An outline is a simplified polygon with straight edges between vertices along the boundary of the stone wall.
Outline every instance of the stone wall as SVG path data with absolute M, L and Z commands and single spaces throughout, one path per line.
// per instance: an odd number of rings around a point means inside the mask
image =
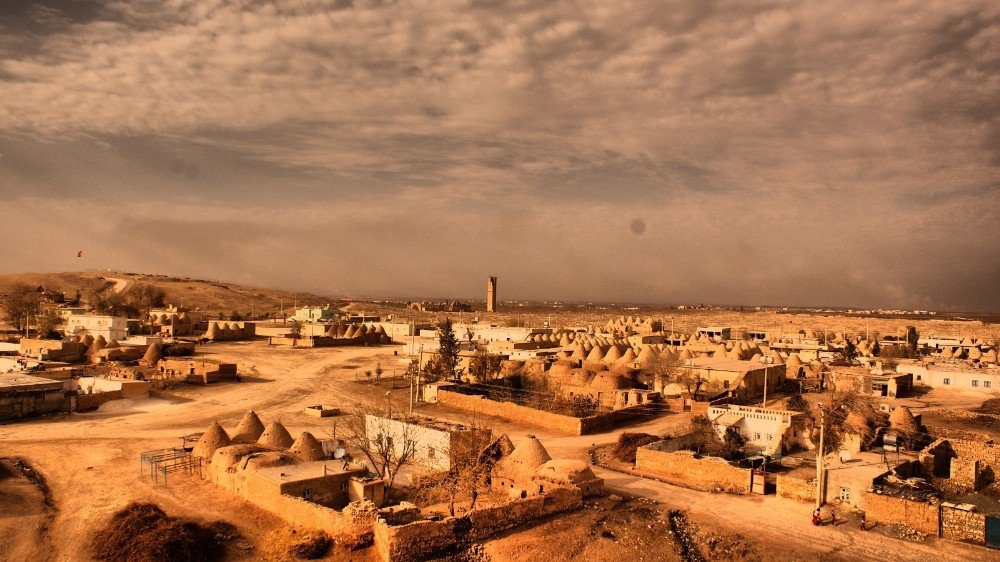
M 979 544 L 985 544 L 986 514 L 959 509 L 950 504 L 941 504 L 941 536 L 946 539 L 973 542 Z
M 209 466 L 208 474 L 210 479 L 252 504 L 276 515 L 292 525 L 324 531 L 340 542 L 347 544 L 362 543 L 370 539 L 377 515 L 377 508 L 371 502 L 358 502 L 349 504 L 344 509 L 339 511 L 292 495 L 281 493 L 281 486 L 252 472 L 239 471 L 230 473 L 223 467 Z
M 125 396 L 121 390 L 113 390 L 115 391 L 100 392 L 92 394 L 81 394 L 76 397 L 76 411 L 81 412 L 85 412 L 98 409 L 103 404 L 109 401 L 123 399 Z
M 506 504 L 478 509 L 458 517 L 446 517 L 439 520 L 423 520 L 396 526 L 390 525 L 381 517 L 375 522 L 373 535 L 376 549 L 385 562 L 406 562 L 426 559 L 445 553 L 469 542 L 482 540 L 495 534 L 527 523 L 533 520 L 553 514 L 577 509 L 583 505 L 580 490 L 573 488 L 555 488 L 544 494 L 523 499 L 516 499 Z
M 732 466 L 726 460 L 716 457 L 706 457 L 698 458 L 692 451 L 683 451 L 669 452 L 657 450 L 654 444 L 638 448 L 636 456 L 636 470 L 649 473 L 670 483 L 699 490 L 712 491 L 722 491 L 735 494 L 750 494 L 750 470 Z
M 865 513 L 869 522 L 891 525 L 902 525 L 931 536 L 939 536 L 940 530 L 940 504 L 935 498 L 925 502 L 911 500 L 894 496 L 868 492 L 865 496 Z
M 982 441 L 975 441 L 956 439 L 949 440 L 955 457 L 951 459 L 951 478 L 961 484 L 978 490 L 994 482 L 995 474 L 1000 473 L 1000 446 Z
M 571 435 L 583 435 L 608 431 L 626 422 L 641 418 L 648 414 L 648 406 L 640 405 L 608 412 L 585 418 L 579 418 L 545 411 L 524 406 L 511 402 L 501 402 L 488 399 L 484 396 L 451 391 L 442 387 L 437 390 L 437 401 L 442 404 L 480 414 L 498 417 L 515 422 L 552 430 Z
M 776 478 L 776 491 L 777 495 L 799 501 L 811 502 L 815 502 L 816 498 L 816 478 L 805 479 L 779 474 Z

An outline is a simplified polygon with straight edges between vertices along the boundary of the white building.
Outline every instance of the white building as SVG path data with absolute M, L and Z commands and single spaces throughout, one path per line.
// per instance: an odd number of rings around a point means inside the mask
M 730 404 L 709 407 L 707 415 L 721 439 L 729 428 L 734 428 L 747 440 L 746 447 L 751 449 L 758 448 L 765 454 L 781 453 L 795 446 L 808 448 L 809 444 L 803 424 L 803 415 L 799 412 Z
M 87 314 L 80 314 L 67 316 L 64 331 L 66 335 L 90 335 L 95 338 L 102 335 L 107 341 L 124 339 L 127 335 L 128 322 L 127 318 L 114 316 Z
M 339 312 L 335 309 L 330 308 L 329 304 L 322 306 L 308 306 L 297 308 L 291 318 L 301 322 L 322 322 L 335 321 L 339 316 Z
M 478 451 L 490 442 L 491 432 L 487 429 L 478 429 L 423 417 L 413 417 L 406 421 L 385 418 L 368 414 L 365 419 L 366 438 L 373 442 L 372 447 L 376 449 L 380 446 L 374 442 L 378 439 L 388 439 L 388 446 L 392 447 L 396 455 L 412 452 L 413 459 L 416 464 L 435 471 L 445 471 L 450 469 L 453 449 L 460 442 Z

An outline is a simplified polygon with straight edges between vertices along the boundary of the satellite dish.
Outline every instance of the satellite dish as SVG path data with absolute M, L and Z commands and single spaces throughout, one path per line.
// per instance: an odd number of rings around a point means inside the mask
M 346 454 L 346 450 L 343 448 L 337 448 L 334 453 L 334 457 L 335 459 L 339 459 L 343 458 Z

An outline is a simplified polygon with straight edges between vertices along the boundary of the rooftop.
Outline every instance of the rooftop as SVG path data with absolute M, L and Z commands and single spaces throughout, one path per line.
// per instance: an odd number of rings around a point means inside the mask
M 260 468 L 255 472 L 260 476 L 276 482 L 291 482 L 319 478 L 325 476 L 339 475 L 366 470 L 362 466 L 355 464 L 350 465 L 345 471 L 343 461 L 334 460 L 332 461 L 310 461 L 278 466 Z
M 12 391 L 28 391 L 61 390 L 63 387 L 63 382 L 51 379 L 20 373 L 0 373 L 0 390 Z

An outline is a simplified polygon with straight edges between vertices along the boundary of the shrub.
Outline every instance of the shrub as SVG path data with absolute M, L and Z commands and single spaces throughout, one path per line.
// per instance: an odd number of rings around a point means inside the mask
M 625 432 L 620 435 L 617 443 L 612 452 L 613 457 L 620 461 L 634 463 L 636 462 L 636 452 L 639 447 L 661 440 L 661 438 L 651 434 L 630 432 Z

